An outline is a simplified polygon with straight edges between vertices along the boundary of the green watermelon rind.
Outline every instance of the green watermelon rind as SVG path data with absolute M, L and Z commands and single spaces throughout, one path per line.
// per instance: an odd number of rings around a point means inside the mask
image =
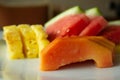
M 98 7 L 92 7 L 94 8 L 87 9 L 85 12 L 86 15 L 89 16 L 101 16 L 102 14 Z
M 108 25 L 120 25 L 120 20 L 115 20 L 113 21 L 109 21 Z
M 49 21 L 45 23 L 44 27 L 46 28 L 50 25 L 54 23 L 60 19 L 68 15 L 75 14 L 85 13 L 84 12 L 79 6 L 75 6 L 71 8 L 70 8 L 67 10 L 66 10 L 63 12 L 59 14 L 53 18 L 49 20 Z

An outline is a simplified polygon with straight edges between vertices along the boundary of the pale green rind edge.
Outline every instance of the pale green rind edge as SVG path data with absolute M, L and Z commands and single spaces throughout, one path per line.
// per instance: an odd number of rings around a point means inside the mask
M 113 21 L 109 21 L 108 25 L 120 25 L 120 20 L 115 20 Z
M 69 15 L 70 14 L 79 14 L 84 12 L 79 6 L 75 6 L 75 7 L 70 8 L 67 10 L 59 14 L 53 18 L 49 20 L 49 21 L 45 23 L 44 27 L 47 28 L 47 27 L 55 22 L 60 19 L 64 17 L 65 16 Z
M 101 11 L 96 7 L 92 7 L 94 8 L 87 9 L 85 12 L 86 15 L 89 16 L 98 16 L 102 15 Z

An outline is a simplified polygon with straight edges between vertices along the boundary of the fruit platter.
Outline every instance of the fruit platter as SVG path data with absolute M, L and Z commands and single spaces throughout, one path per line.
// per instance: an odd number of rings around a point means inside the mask
M 81 9 L 80 6 L 75 6 L 65 11 L 64 11 L 51 19 L 43 25 L 39 24 L 31 24 L 33 25 L 27 24 L 9 25 L 3 26 L 3 31 L 0 32 L 0 80 L 116 80 L 120 79 L 120 73 L 119 75 L 120 69 L 120 20 L 113 21 L 109 21 L 105 19 L 100 10 L 96 7 L 85 10 Z

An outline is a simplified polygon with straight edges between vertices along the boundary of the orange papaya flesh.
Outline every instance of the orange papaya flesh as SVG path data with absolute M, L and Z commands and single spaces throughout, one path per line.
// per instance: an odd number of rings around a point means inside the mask
M 96 64 L 96 66 L 101 68 L 108 67 L 109 67 L 113 65 L 113 58 L 112 53 L 113 55 L 113 50 L 114 46 L 111 46 L 113 47 L 109 49 L 100 44 L 97 43 L 88 39 L 88 36 L 87 38 L 85 37 L 63 37 L 61 38 L 57 38 L 53 41 L 45 48 L 43 49 L 40 60 L 40 70 L 44 71 L 49 70 L 54 70 L 58 69 L 62 66 L 72 63 L 81 62 L 81 61 L 90 60 L 94 60 Z M 91 37 L 90 35 L 89 37 Z
M 103 36 L 96 37 L 94 36 L 90 36 L 92 37 L 88 37 L 86 38 L 97 43 L 111 50 L 114 48 L 112 47 L 116 45 L 115 44 L 109 40 L 108 39 L 104 39 Z

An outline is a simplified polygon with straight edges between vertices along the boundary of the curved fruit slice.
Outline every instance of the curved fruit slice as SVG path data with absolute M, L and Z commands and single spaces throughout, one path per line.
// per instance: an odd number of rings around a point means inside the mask
M 108 22 L 103 18 L 105 17 L 99 16 L 95 17 L 95 18 L 91 20 L 90 24 L 78 35 L 80 36 L 95 36 L 96 35 L 106 27 Z
M 76 15 L 72 15 L 66 16 L 63 18 L 59 20 L 53 24 L 46 28 L 46 33 L 47 31 L 49 40 L 52 40 L 56 38 L 56 37 L 67 36 L 75 35 L 79 35 L 80 32 L 88 25 L 90 21 L 88 17 L 84 14 L 74 14 Z
M 115 45 L 113 45 L 111 49 L 109 49 L 102 45 L 93 41 L 89 40 L 85 37 L 61 37 L 63 38 L 58 38 L 51 42 L 47 47 L 43 49 L 43 51 L 41 55 L 40 62 L 41 60 L 40 69 L 44 71 L 45 70 L 55 70 L 61 67 L 62 66 L 72 63 L 79 62 L 87 60 L 91 60 L 91 59 L 95 61 L 97 66 L 98 67 L 102 68 L 105 67 L 109 67 L 113 65 L 112 59 L 112 55 L 113 49 Z M 108 41 L 107 44 L 110 43 L 111 45 L 111 42 L 107 40 Z M 104 37 L 101 38 L 105 39 Z
M 105 37 L 110 40 L 116 44 L 120 44 L 120 34 L 119 36 L 120 32 L 120 24 L 119 26 L 117 25 L 112 25 L 108 27 L 107 27 L 100 33 L 98 34 Z
M 44 26 L 45 26 L 45 28 L 49 27 L 49 26 L 57 21 L 62 18 L 68 15 L 74 14 L 78 14 L 83 13 L 83 11 L 79 6 L 75 6 L 61 13 L 55 17 L 51 19 L 47 22 L 46 22 Z

